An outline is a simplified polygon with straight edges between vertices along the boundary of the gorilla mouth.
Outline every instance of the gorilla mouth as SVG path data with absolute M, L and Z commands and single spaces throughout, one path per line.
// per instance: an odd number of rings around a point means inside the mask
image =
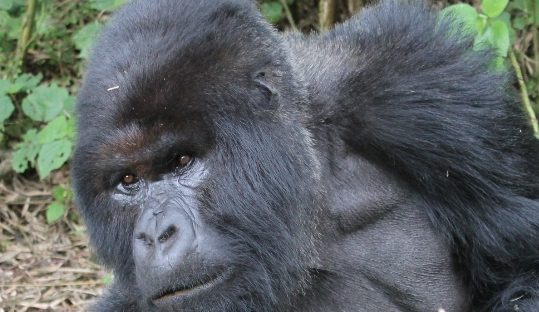
M 152 299 L 153 303 L 158 305 L 165 304 L 171 301 L 182 297 L 186 297 L 194 295 L 214 287 L 222 282 L 227 279 L 229 275 L 229 271 L 225 271 L 214 275 L 207 275 L 198 280 L 192 284 L 188 285 L 178 286 L 167 289 L 161 292 Z

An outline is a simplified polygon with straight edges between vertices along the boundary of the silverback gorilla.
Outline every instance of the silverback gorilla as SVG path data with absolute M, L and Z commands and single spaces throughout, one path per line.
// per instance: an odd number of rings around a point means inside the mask
M 93 245 L 103 264 L 115 271 L 115 281 L 92 309 L 96 311 L 403 311 L 539 311 L 539 147 L 511 89 L 511 75 L 488 68 L 493 63 L 489 52 L 472 52 L 473 41 L 451 17 L 438 16 L 421 3 L 385 1 L 324 34 L 277 33 L 260 15 L 253 0 L 134 0 L 117 13 L 97 42 L 78 98 L 79 134 L 73 167 L 77 199 Z

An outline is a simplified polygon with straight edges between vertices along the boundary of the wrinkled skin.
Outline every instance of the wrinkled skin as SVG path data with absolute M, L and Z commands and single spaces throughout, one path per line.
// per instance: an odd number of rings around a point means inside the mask
M 279 34 L 265 22 L 252 2 L 245 0 L 135 0 L 117 13 L 97 42 L 78 98 L 79 134 L 73 165 L 73 175 L 78 204 L 93 246 L 103 264 L 115 272 L 115 281 L 95 304 L 92 311 L 433 311 L 539 311 L 539 181 L 539 148 L 514 97 L 507 73 L 489 71 L 490 52 L 470 52 L 474 40 L 455 34 L 456 22 L 436 15 L 421 4 L 400 4 L 389 1 L 369 9 L 325 34 Z

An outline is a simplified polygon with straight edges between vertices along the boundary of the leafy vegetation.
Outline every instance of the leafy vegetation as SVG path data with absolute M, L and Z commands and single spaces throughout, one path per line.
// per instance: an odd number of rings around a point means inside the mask
M 0 177 L 17 174 L 49 183 L 51 174 L 58 170 L 64 170 L 71 156 L 76 122 L 73 109 L 76 93 L 84 63 L 90 52 L 92 43 L 113 11 L 127 0 L 98 0 L 76 1 L 54 0 L 0 0 L 0 59 L 0 149 L 4 150 L 10 163 L 10 172 L 0 172 Z M 493 48 L 497 56 L 493 70 L 509 66 L 515 70 L 524 105 L 535 132 L 539 136 L 539 129 L 535 112 L 539 110 L 539 0 L 470 0 L 448 6 L 442 13 L 457 16 L 475 37 L 475 49 Z M 363 4 L 371 1 L 348 0 L 339 2 L 328 0 L 260 0 L 262 15 L 282 29 L 289 28 L 302 30 L 323 29 L 327 27 L 321 20 L 338 21 L 344 19 Z M 46 213 L 46 220 L 50 223 L 60 220 L 65 214 L 72 198 L 68 180 L 53 189 L 53 199 Z M 435 4 L 446 4 L 445 0 L 431 0 Z
M 74 98 L 84 61 L 88 56 L 93 41 L 111 12 L 125 2 L 125 0 L 106 0 L 74 1 L 0 0 L 0 28 L 5 29 L 0 35 L 0 146 L 4 149 L 11 151 L 10 158 L 12 171 L 19 174 L 31 174 L 35 171 L 39 179 L 44 180 L 55 170 L 62 168 L 70 159 L 75 135 Z M 68 186 L 64 187 L 57 186 L 53 191 L 54 199 L 47 209 L 46 219 L 50 224 L 60 219 L 69 205 L 72 197 Z

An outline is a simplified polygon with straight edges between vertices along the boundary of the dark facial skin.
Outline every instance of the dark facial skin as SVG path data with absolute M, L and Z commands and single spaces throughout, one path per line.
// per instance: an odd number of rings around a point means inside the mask
M 529 155 L 539 155 L 539 148 L 511 92 L 506 74 L 489 72 L 490 54 L 471 52 L 473 39 L 454 37 L 454 23 L 438 17 L 421 4 L 387 3 L 362 11 L 361 15 L 322 35 L 278 34 L 260 15 L 253 2 L 245 0 L 135 0 L 117 13 L 97 42 L 78 98 L 79 136 L 73 163 L 73 177 L 79 209 L 85 220 L 91 242 L 103 265 L 114 271 L 115 281 L 90 311 L 320 311 L 513 311 L 538 312 L 539 212 L 539 163 Z

